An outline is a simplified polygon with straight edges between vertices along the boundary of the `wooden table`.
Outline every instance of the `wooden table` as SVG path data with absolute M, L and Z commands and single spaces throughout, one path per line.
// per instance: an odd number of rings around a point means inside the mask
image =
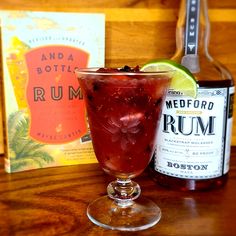
M 175 32 L 178 15 L 180 0 L 117 0 L 113 1 L 109 0 L 71 0 L 67 1 L 57 0 L 0 0 L 0 10 L 18 10 L 41 11 L 75 12 L 101 13 L 105 14 L 106 24 L 105 35 L 105 65 L 113 67 L 128 65 L 132 66 L 141 65 L 151 60 L 162 58 L 171 58 L 176 50 Z M 236 78 L 236 16 L 236 0 L 208 0 L 209 10 L 209 14 L 211 25 L 211 33 L 209 51 L 213 57 L 225 65 L 231 72 L 234 78 Z M 1 122 L 1 106 L 0 108 L 0 154 L 3 150 L 3 140 Z M 236 146 L 236 120 L 234 118 L 232 140 L 232 144 Z M 0 60 L 0 81 L 1 77 L 1 58 Z M 0 47 L 0 59 L 1 57 L 1 45 Z M 236 102 L 233 109 L 236 110 Z
M 89 202 L 98 197 L 106 194 L 106 187 L 108 183 L 112 178 L 108 176 L 99 168 L 98 164 L 83 165 L 43 169 L 11 174 L 5 173 L 3 169 L 3 158 L 0 158 L 0 236 L 17 235 L 35 235 L 39 236 L 56 235 L 100 236 L 105 235 L 169 235 L 190 236 L 195 235 L 199 236 L 220 235 L 228 236 L 236 234 L 236 147 L 232 147 L 231 166 L 229 181 L 224 188 L 208 192 L 180 192 L 168 190 L 156 185 L 150 178 L 146 172 L 136 179 L 142 187 L 142 194 L 156 202 L 162 209 L 163 216 L 159 224 L 150 229 L 143 231 L 131 233 L 106 230 L 96 226 L 89 221 L 86 215 L 86 208 Z

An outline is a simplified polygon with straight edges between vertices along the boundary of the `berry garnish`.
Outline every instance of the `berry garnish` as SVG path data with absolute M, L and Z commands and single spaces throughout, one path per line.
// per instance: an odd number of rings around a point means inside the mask
M 136 67 L 132 68 L 126 65 L 122 68 L 118 70 L 120 71 L 129 72 L 139 72 L 140 70 L 139 66 L 137 65 Z
M 109 68 L 100 68 L 96 71 L 99 72 L 104 73 L 119 72 L 140 72 L 140 68 L 137 64 L 137 66 L 133 68 L 129 66 L 125 65 L 125 66 L 119 69 Z
M 98 72 L 105 73 L 118 72 L 120 71 L 118 69 L 110 68 L 100 68 L 96 71 Z

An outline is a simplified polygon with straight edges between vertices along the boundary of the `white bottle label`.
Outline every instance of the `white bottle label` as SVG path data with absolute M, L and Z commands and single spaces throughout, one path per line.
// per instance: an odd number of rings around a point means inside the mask
M 186 179 L 206 179 L 219 177 L 228 172 L 229 168 L 230 149 L 232 124 L 232 105 L 233 101 L 234 87 L 228 87 L 224 88 L 213 88 L 209 89 L 203 88 L 198 88 L 198 97 L 195 99 L 176 95 L 173 91 L 169 91 L 164 104 L 157 137 L 157 147 L 154 162 L 155 170 L 166 175 Z

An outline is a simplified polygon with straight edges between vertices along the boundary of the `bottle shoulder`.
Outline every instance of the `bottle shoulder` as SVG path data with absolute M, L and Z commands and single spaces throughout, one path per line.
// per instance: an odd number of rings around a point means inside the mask
M 193 74 L 195 77 L 197 81 L 200 86 L 213 87 L 225 87 L 234 86 L 234 81 L 232 75 L 228 69 L 221 63 L 210 56 L 205 56 L 199 55 L 199 72 Z M 179 63 L 181 63 L 182 56 L 181 55 L 177 56 L 176 55 L 171 59 L 178 62 Z

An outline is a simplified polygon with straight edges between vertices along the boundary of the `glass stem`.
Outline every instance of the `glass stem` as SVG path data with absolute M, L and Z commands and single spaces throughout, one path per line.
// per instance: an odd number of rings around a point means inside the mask
M 132 201 L 138 198 L 141 192 L 140 186 L 135 182 L 130 180 L 131 179 L 121 179 L 117 178 L 117 180 L 110 183 L 107 188 L 108 196 L 115 201 L 116 204 L 121 207 L 127 207 L 131 205 L 133 205 L 134 202 Z

